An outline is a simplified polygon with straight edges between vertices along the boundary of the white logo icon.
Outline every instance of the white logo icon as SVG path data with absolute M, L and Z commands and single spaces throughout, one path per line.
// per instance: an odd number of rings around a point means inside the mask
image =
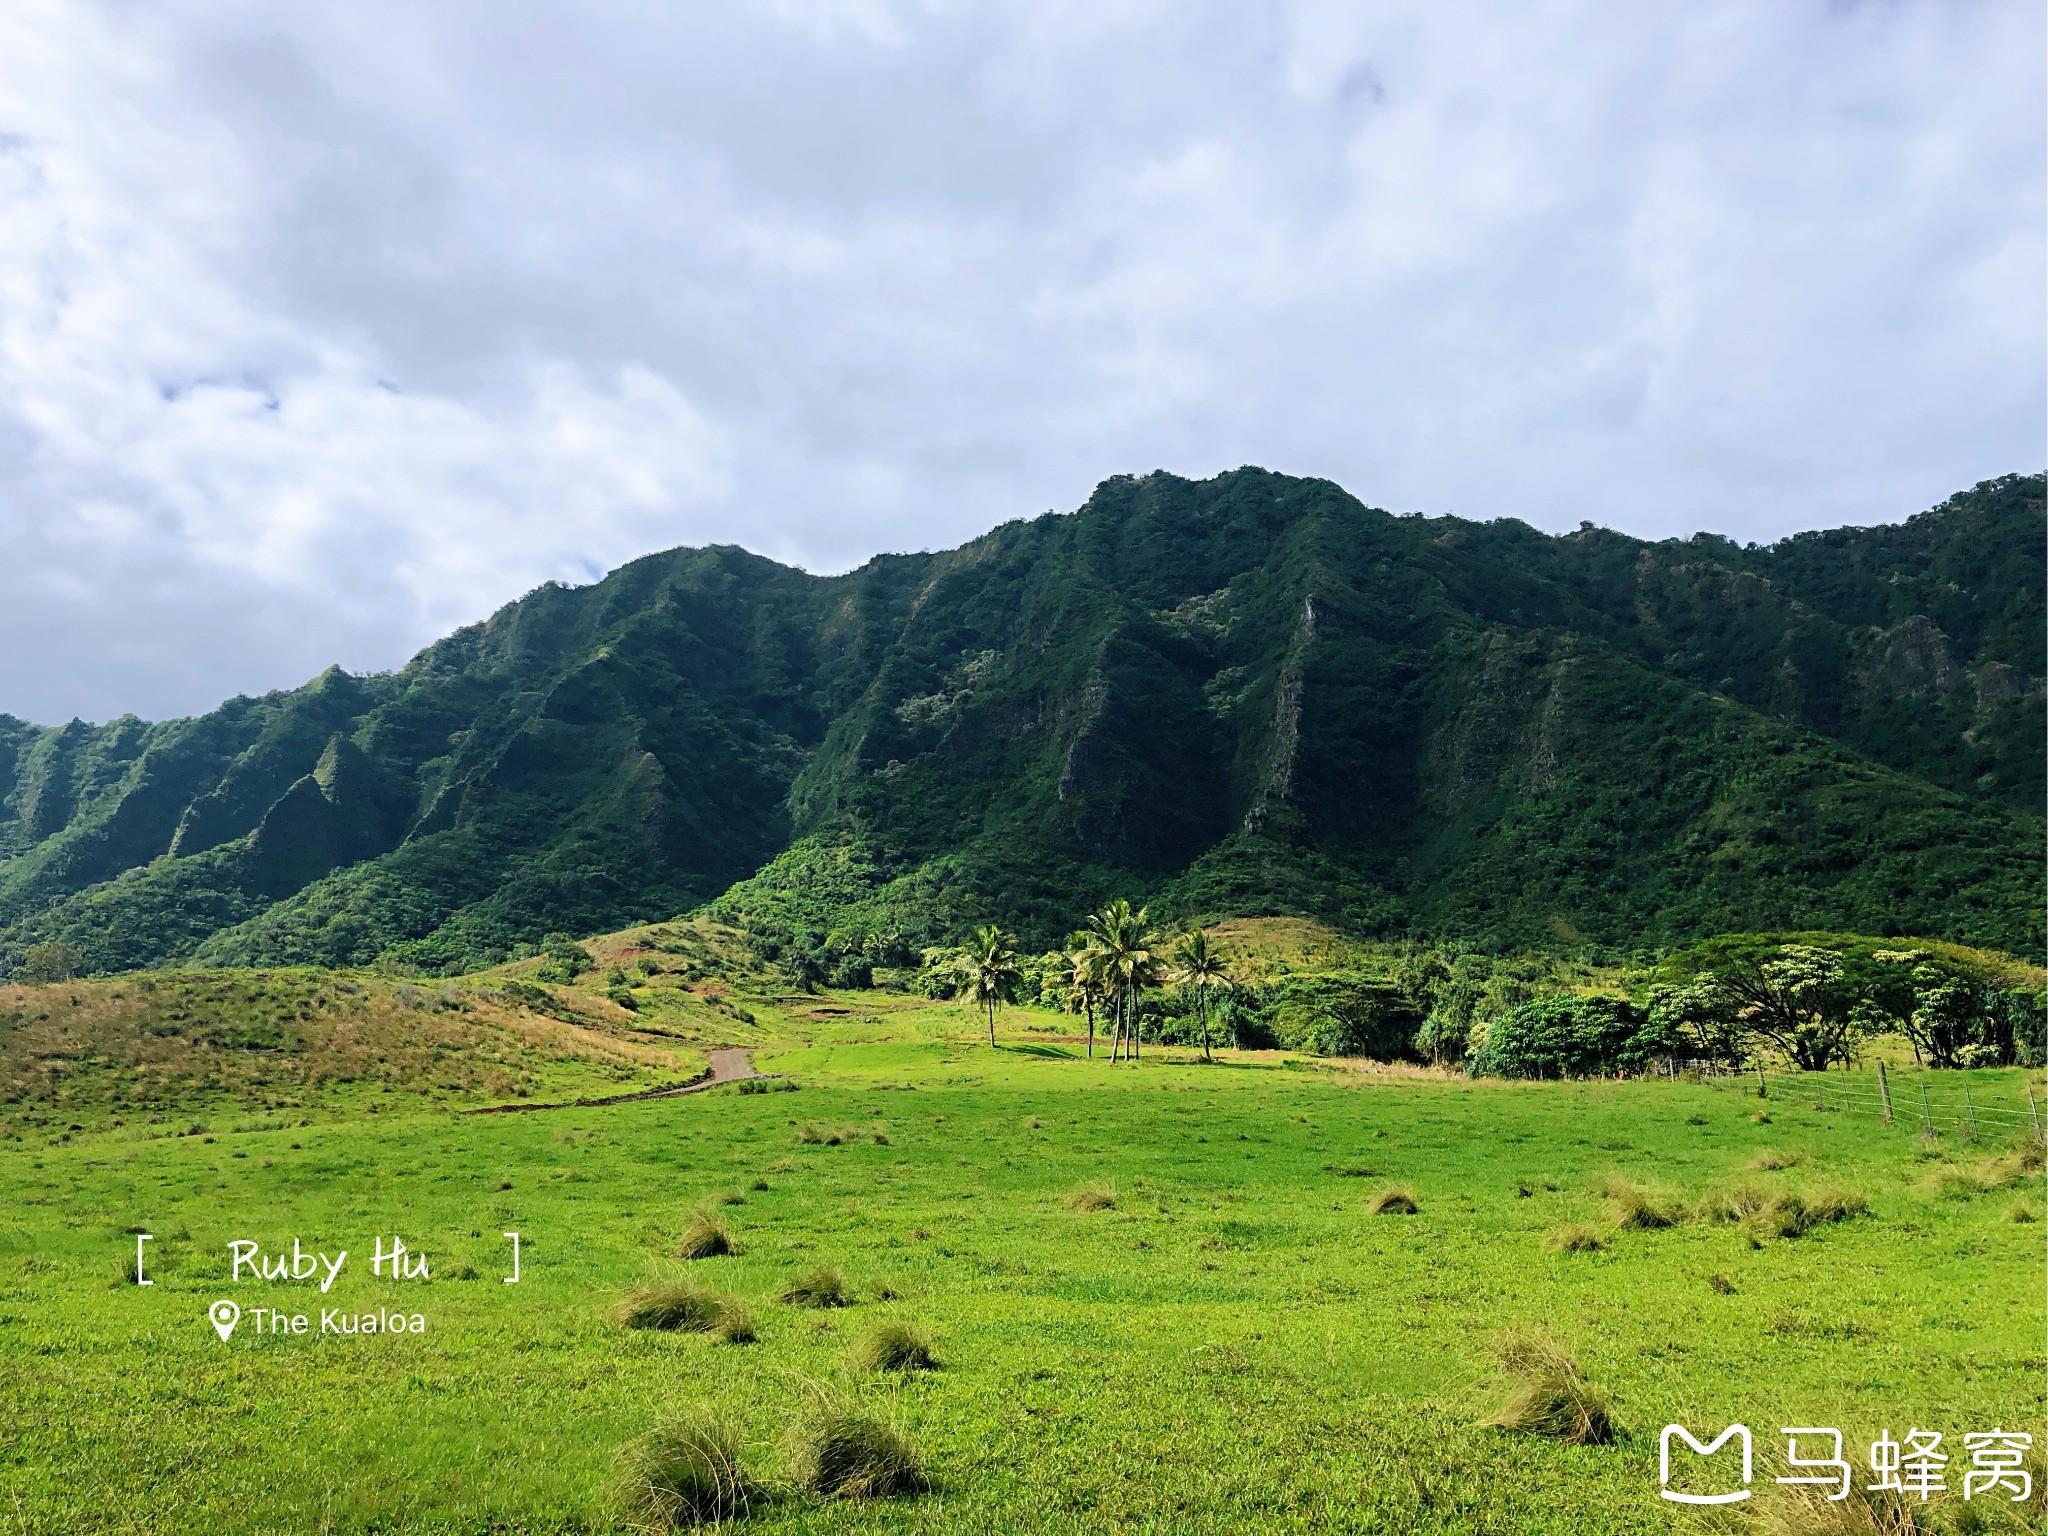
M 227 1341 L 237 1324 L 241 1315 L 239 1306 L 231 1300 L 223 1299 L 213 1303 L 209 1309 L 209 1319 L 223 1342 Z
M 1751 1434 L 1747 1427 L 1740 1424 L 1730 1426 L 1710 1442 L 1703 1444 L 1680 1425 L 1672 1424 L 1663 1427 L 1660 1438 L 1660 1496 L 1668 1501 L 1699 1505 L 1727 1504 L 1748 1499 L 1752 1495 L 1748 1485 L 1752 1479 L 1753 1470 Z M 1710 1455 L 1731 1439 L 1739 1437 L 1742 1453 L 1742 1490 L 1718 1494 L 1697 1494 L 1675 1491 L 1669 1487 L 1671 1443 L 1674 1437 L 1682 1440 L 1695 1452 L 1703 1456 Z

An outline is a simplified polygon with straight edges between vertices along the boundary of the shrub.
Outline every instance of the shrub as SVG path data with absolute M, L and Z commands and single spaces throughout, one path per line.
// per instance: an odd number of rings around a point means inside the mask
M 678 1241 L 675 1255 L 686 1260 L 695 1260 L 736 1253 L 737 1246 L 730 1229 L 722 1218 L 710 1211 L 698 1211 L 686 1226 Z
M 893 1425 L 840 1406 L 826 1403 L 815 1410 L 792 1429 L 787 1443 L 794 1479 L 802 1487 L 817 1494 L 855 1499 L 914 1493 L 926 1485 L 915 1449 Z
M 1567 1223 L 1553 1229 L 1546 1240 L 1546 1246 L 1555 1251 L 1571 1253 L 1600 1251 L 1607 1246 L 1605 1239 L 1597 1229 L 1585 1223 Z
M 1419 1206 L 1412 1192 L 1403 1187 L 1393 1186 L 1384 1189 L 1375 1194 L 1368 1203 L 1366 1209 L 1369 1215 L 1410 1215 L 1419 1212 Z
M 853 1358 L 857 1368 L 868 1371 L 916 1371 L 936 1369 L 933 1341 L 928 1333 L 905 1321 L 892 1320 L 878 1324 L 864 1335 L 854 1347 Z
M 756 1489 L 741 1460 L 741 1439 L 736 1427 L 714 1409 L 706 1407 L 670 1418 L 620 1450 L 615 1478 L 617 1497 L 628 1523 L 644 1532 L 664 1532 L 685 1526 L 745 1517 Z
M 756 1336 L 751 1312 L 740 1298 L 678 1280 L 653 1282 L 631 1291 L 612 1308 L 612 1320 L 628 1328 L 711 1334 L 731 1343 L 749 1342 Z
M 779 1299 L 789 1305 L 817 1309 L 841 1308 L 852 1304 L 852 1298 L 844 1274 L 835 1267 L 820 1265 L 810 1268 L 787 1283 L 779 1294 Z
M 1103 1182 L 1089 1182 L 1076 1187 L 1067 1197 L 1066 1203 L 1069 1209 L 1079 1212 L 1090 1212 L 1115 1209 L 1117 1198 L 1115 1185 Z
M 1507 1380 L 1507 1394 L 1499 1411 L 1483 1423 L 1488 1426 L 1535 1434 L 1574 1444 L 1611 1444 L 1619 1435 L 1607 1393 L 1584 1379 L 1572 1358 L 1556 1344 L 1531 1334 L 1509 1334 L 1496 1341 L 1495 1351 L 1502 1376 Z
M 1638 1037 L 1648 1024 L 1644 1010 L 1622 999 L 1556 994 L 1522 1004 L 1493 1021 L 1483 1041 L 1466 1062 L 1468 1075 L 1526 1079 L 1547 1079 L 1585 1076 L 1641 1066 Z

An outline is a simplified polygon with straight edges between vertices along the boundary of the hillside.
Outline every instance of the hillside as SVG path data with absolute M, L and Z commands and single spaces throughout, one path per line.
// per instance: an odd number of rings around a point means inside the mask
M 383 676 L 340 673 L 190 720 L 34 727 L 0 716 L 0 966 L 40 939 L 64 938 L 102 973 L 164 963 L 363 966 L 382 959 L 437 974 L 492 966 L 557 930 L 584 933 L 661 919 L 717 899 L 724 915 L 923 941 L 993 917 L 1046 944 L 1110 892 L 1146 896 L 1179 915 L 1312 915 L 1357 936 L 1452 938 L 1476 944 L 1657 947 L 1706 930 L 1819 927 L 1919 934 L 2039 954 L 2044 658 L 2042 477 L 1992 480 L 1900 525 L 1805 535 L 1762 549 L 1711 537 L 1651 544 L 1593 528 L 1554 538 L 1516 523 L 1391 516 L 1326 483 L 1246 469 L 1198 483 L 1163 474 L 1108 480 L 1079 512 L 1010 523 L 952 552 L 881 557 L 842 577 L 814 577 L 729 547 L 650 555 L 585 588 L 544 587 Z

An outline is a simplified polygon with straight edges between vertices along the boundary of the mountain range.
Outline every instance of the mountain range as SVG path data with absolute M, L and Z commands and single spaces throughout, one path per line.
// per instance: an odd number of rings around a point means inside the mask
M 1722 931 L 1815 928 L 1926 935 L 2039 956 L 2044 885 L 2044 477 L 2007 475 L 1897 524 L 1802 534 L 1765 547 L 1709 535 L 1650 543 L 1589 525 L 1557 537 L 1516 522 L 1389 514 L 1329 483 L 1246 468 L 1198 482 L 1158 473 L 1110 478 L 1077 512 L 1009 523 L 949 552 L 884 555 L 842 576 L 815 576 L 725 545 L 648 555 L 583 588 L 548 584 L 383 675 L 329 671 L 298 690 L 234 699 L 195 719 L 36 726 L 0 714 L 0 969 L 37 941 L 66 939 L 96 972 L 165 964 L 388 963 L 439 974 L 493 964 L 557 932 L 588 933 L 715 904 L 743 922 L 914 945 L 996 919 L 1035 945 L 1055 943 L 1101 898 L 1129 894 L 1176 918 L 1301 913 L 1357 934 L 1503 949 L 1575 945 L 1651 951 Z

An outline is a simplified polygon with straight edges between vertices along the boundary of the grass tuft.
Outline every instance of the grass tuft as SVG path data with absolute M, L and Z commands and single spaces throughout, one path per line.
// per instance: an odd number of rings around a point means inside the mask
M 615 1497 L 629 1526 L 643 1532 L 666 1532 L 689 1526 L 745 1518 L 757 1490 L 741 1459 L 741 1439 L 735 1424 L 711 1407 L 676 1415 L 620 1449 L 615 1472 Z
M 706 1210 L 695 1214 L 686 1226 L 677 1243 L 676 1256 L 689 1261 L 736 1253 L 738 1248 L 728 1224 L 713 1212 Z
M 750 1310 L 740 1298 L 680 1280 L 653 1282 L 630 1291 L 610 1311 L 614 1321 L 627 1328 L 712 1334 L 730 1343 L 750 1342 L 757 1336 Z
M 786 1442 L 793 1475 L 799 1486 L 816 1494 L 854 1499 L 893 1496 L 918 1492 L 927 1485 L 915 1448 L 894 1425 L 842 1406 L 825 1403 L 793 1427 Z
M 1552 1229 L 1546 1240 L 1546 1247 L 1554 1251 L 1570 1253 L 1594 1252 L 1606 1249 L 1607 1241 L 1599 1230 L 1586 1223 L 1566 1223 Z
M 1499 1410 L 1483 1424 L 1577 1444 L 1606 1445 L 1620 1437 L 1607 1392 L 1584 1379 L 1572 1357 L 1556 1344 L 1535 1334 L 1510 1333 L 1497 1340 L 1494 1347 L 1501 1374 L 1507 1380 L 1507 1394 Z
M 816 1309 L 832 1309 L 852 1305 L 852 1297 L 844 1273 L 836 1267 L 819 1265 L 807 1270 L 787 1283 L 779 1294 L 779 1299 L 788 1305 Z
M 878 1324 L 861 1337 L 852 1350 L 856 1368 L 867 1371 L 920 1371 L 936 1369 L 937 1365 L 932 1338 L 927 1332 L 906 1321 L 890 1320 Z
M 1674 1200 L 1613 1172 L 1603 1178 L 1597 1188 L 1613 1207 L 1618 1229 L 1653 1230 L 1673 1226 L 1683 1219 L 1683 1207 Z
M 1717 1270 L 1707 1276 L 1707 1284 L 1711 1290 L 1720 1295 L 1729 1295 L 1736 1293 L 1736 1287 L 1728 1275 Z
M 1409 1215 L 1418 1213 L 1419 1206 L 1412 1192 L 1401 1186 L 1391 1186 L 1378 1192 L 1366 1205 L 1367 1213 L 1373 1215 Z
M 1066 1202 L 1069 1209 L 1079 1212 L 1090 1212 L 1116 1209 L 1117 1193 L 1114 1184 L 1096 1181 L 1081 1184 L 1069 1193 Z
M 1759 1153 L 1749 1161 L 1748 1166 L 1752 1171 L 1778 1171 L 1796 1166 L 1804 1160 L 1801 1153 L 1767 1150 Z

